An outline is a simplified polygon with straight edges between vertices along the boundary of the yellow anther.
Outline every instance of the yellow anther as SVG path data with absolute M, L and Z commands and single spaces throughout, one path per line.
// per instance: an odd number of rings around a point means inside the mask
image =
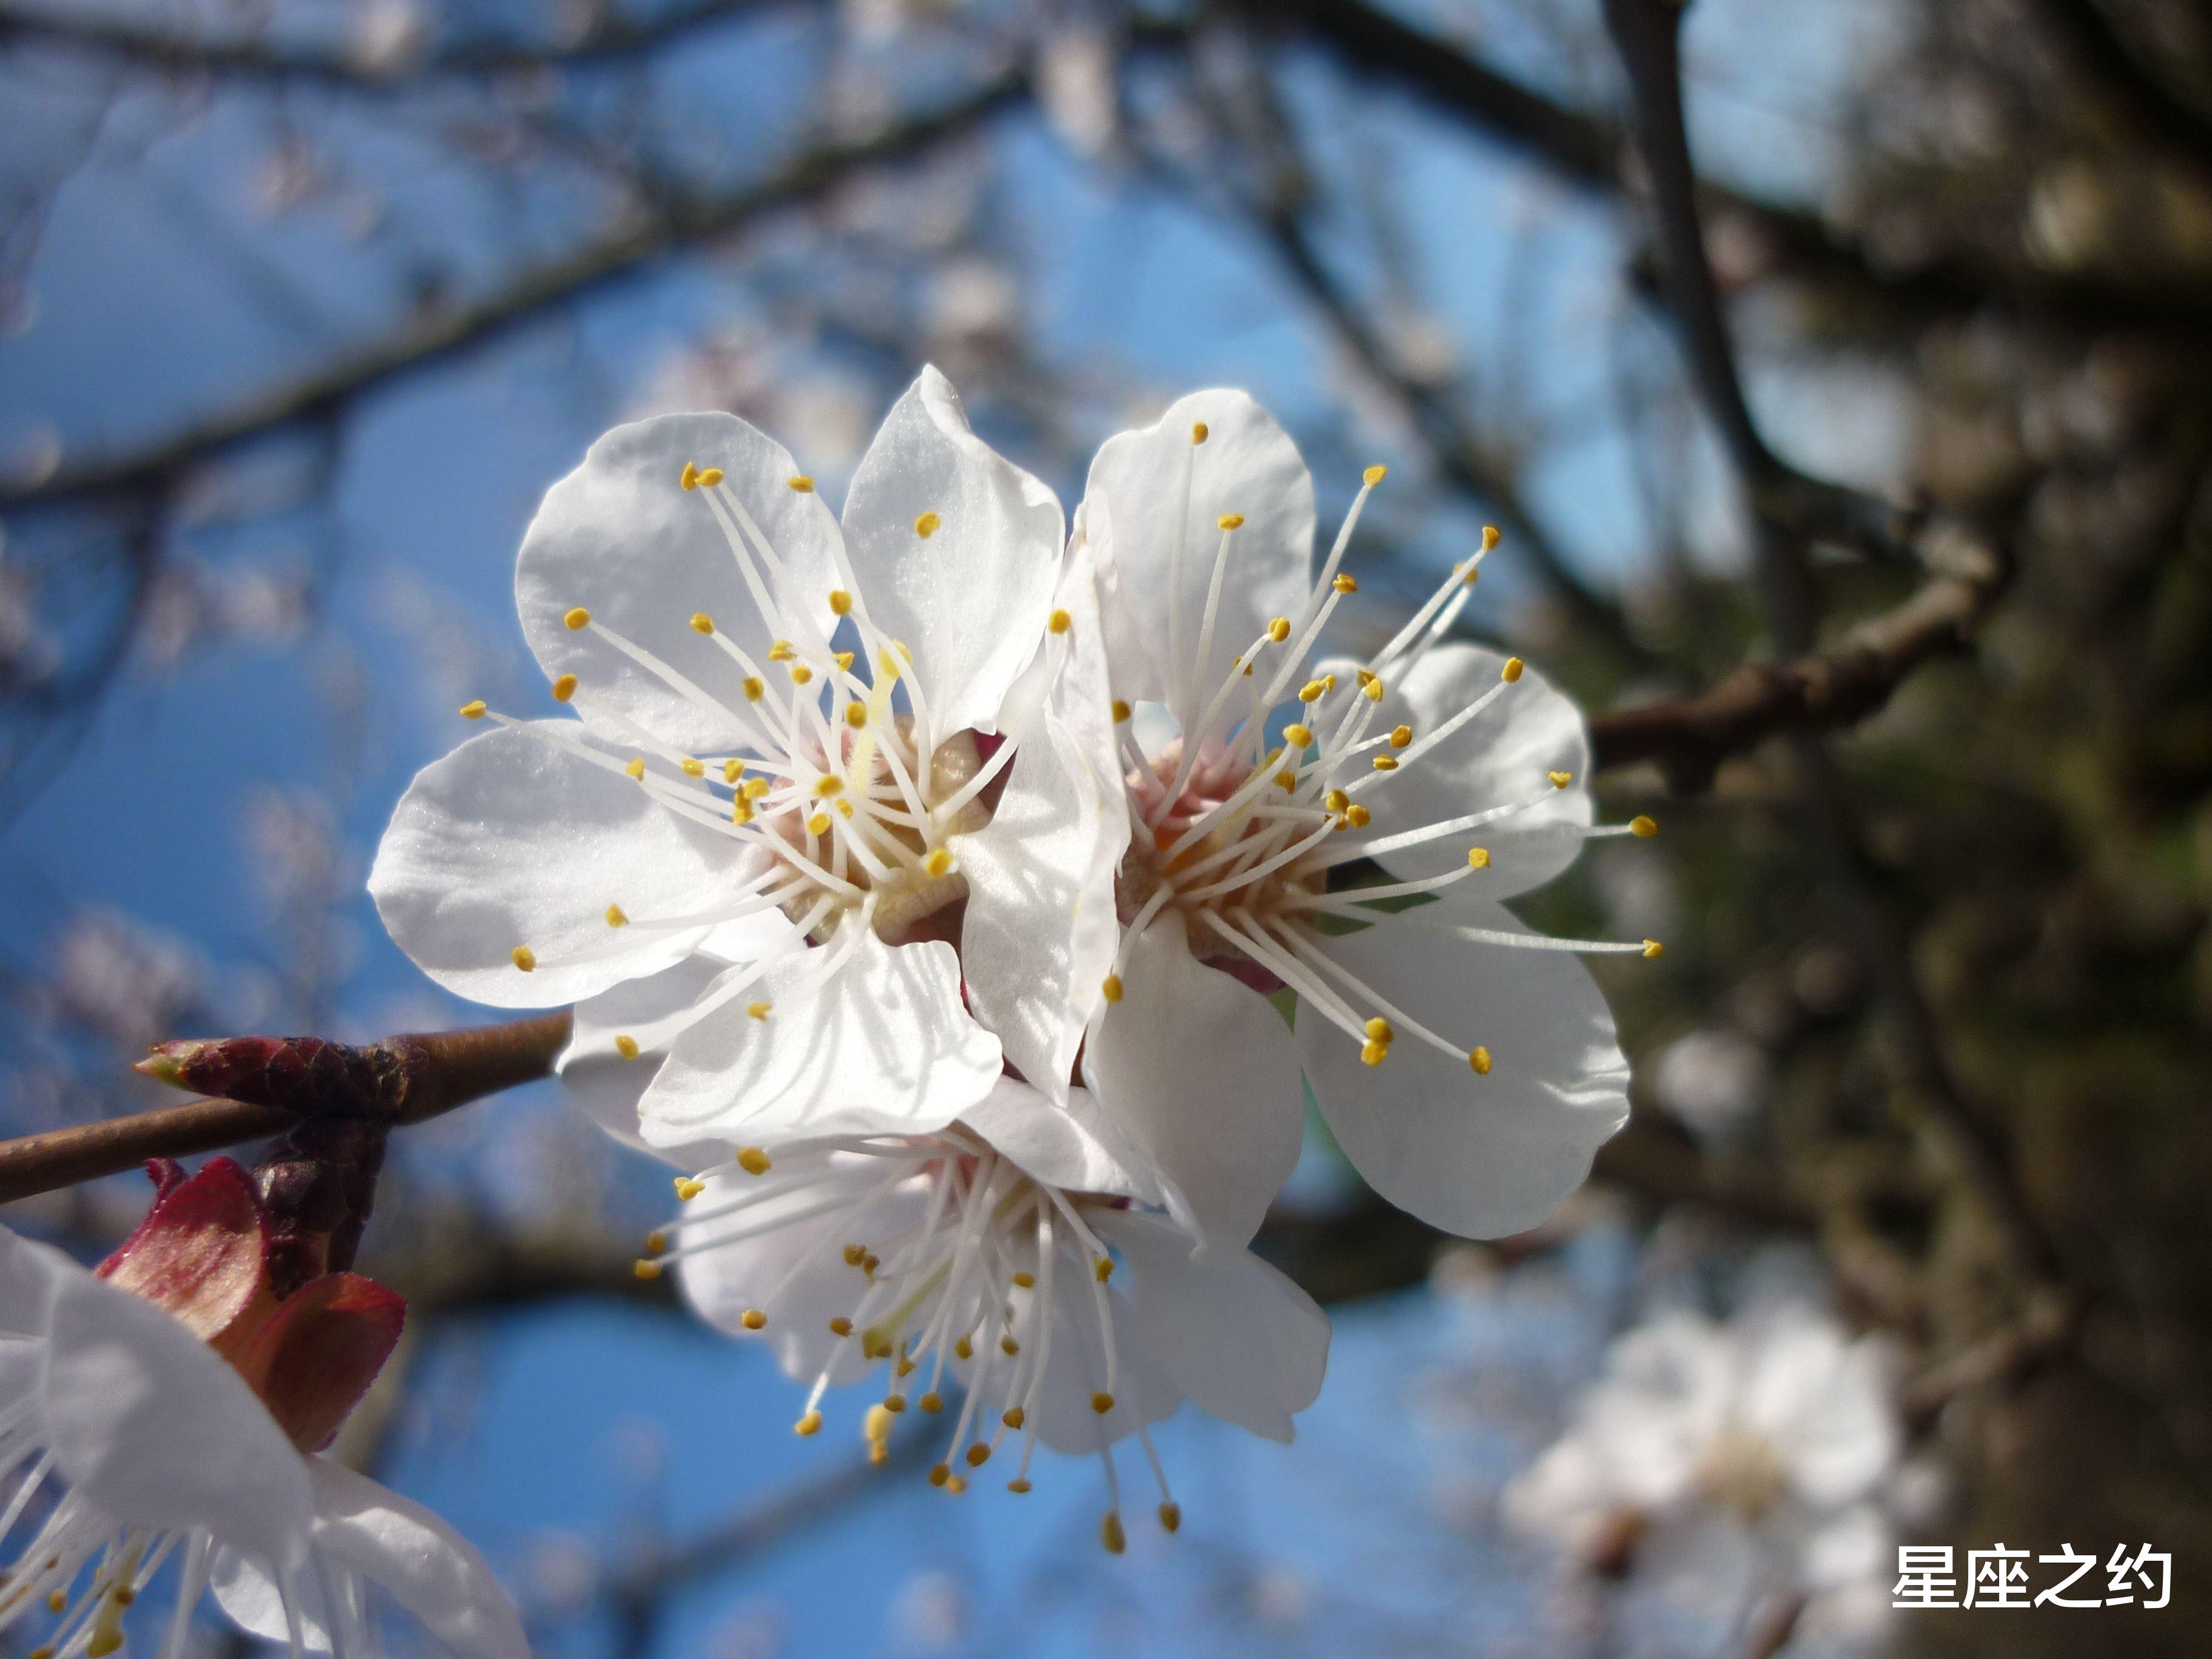
M 945 1487 L 949 1495 L 957 1496 L 967 1491 L 968 1482 L 964 1478 L 956 1474 L 951 1475 L 945 1484 Z
M 850 820 L 854 815 L 854 811 L 850 799 L 840 799 L 835 804 L 835 809 L 842 817 Z
M 1377 772 L 1388 772 L 1396 770 L 1400 763 L 1395 757 L 1385 755 L 1377 755 L 1372 758 L 1372 769 Z
M 1369 677 L 1364 683 L 1362 694 L 1371 702 L 1379 703 L 1387 693 L 1386 683 L 1378 677 Z
M 1007 1428 L 1018 1431 L 1023 1428 L 1025 1421 L 1025 1413 L 1023 1407 L 1017 1406 L 1007 1408 L 1002 1414 L 1002 1422 Z
M 818 1409 L 809 1409 L 793 1425 L 795 1433 L 802 1437 L 810 1437 L 818 1432 L 823 1424 L 823 1417 Z
M 1475 847 L 1469 849 L 1468 854 L 1468 865 L 1472 869 L 1480 870 L 1488 867 L 1491 861 L 1489 851 L 1485 848 Z
M 551 684 L 551 694 L 556 701 L 565 704 L 571 699 L 577 687 L 577 677 L 572 673 L 564 673 L 556 678 Z
M 1384 1017 L 1376 1016 L 1367 1019 L 1364 1027 L 1366 1036 L 1370 1039 L 1388 1043 L 1395 1040 L 1395 1031 L 1389 1021 Z
M 748 1016 L 757 1020 L 765 1021 L 772 1010 L 772 1004 L 766 1000 L 755 1000 L 745 1005 Z
M 750 823 L 753 819 L 754 812 L 741 796 L 732 800 L 732 822 L 739 825 Z
M 655 1230 L 648 1233 L 645 1243 L 645 1249 L 649 1255 L 659 1255 L 667 1249 L 667 1235 L 664 1230 Z
M 792 475 L 787 480 L 787 487 L 796 493 L 804 494 L 812 493 L 815 487 L 814 481 L 809 475 Z
M 864 1436 L 872 1443 L 888 1439 L 892 1427 L 892 1414 L 879 1404 L 869 1407 L 864 1415 Z
M 1333 692 L 1338 683 L 1338 678 L 1334 672 L 1323 673 L 1321 678 L 1325 692 Z
M 831 827 L 831 820 L 826 812 L 817 811 L 805 821 L 805 828 L 811 836 L 818 837 L 827 833 Z
M 739 1149 L 735 1159 L 745 1173 L 757 1176 L 765 1173 L 772 1167 L 770 1158 L 762 1148 L 756 1146 L 747 1146 Z
M 1108 1510 L 1103 1516 L 1100 1526 L 1101 1543 L 1108 1553 L 1117 1556 L 1124 1553 L 1126 1547 L 1126 1536 L 1118 1510 Z
M 1034 1275 L 1025 1271 L 1017 1271 L 1012 1277 L 1012 1281 L 1016 1286 L 1026 1289 L 1033 1287 L 1036 1281 Z
M 50 1593 L 48 1599 L 49 1608 L 54 1613 L 58 1613 L 65 1610 L 68 1605 L 66 1592 L 58 1589 Z
M 1056 635 L 1066 635 L 1072 626 L 1072 617 L 1066 610 L 1056 608 L 1049 615 L 1048 621 L 1048 631 Z
M 1293 723 L 1285 727 L 1284 735 L 1286 744 L 1293 748 L 1303 749 L 1311 746 L 1316 739 L 1310 727 L 1301 723 Z
M 1118 975 L 1109 973 L 1102 982 L 1102 993 L 1105 1000 L 1109 1004 L 1117 1004 L 1121 1000 L 1124 992 L 1123 981 Z
M 1129 703 L 1124 700 L 1115 699 L 1111 702 L 1110 710 L 1114 723 L 1118 724 L 1126 722 L 1130 719 L 1133 711 Z
M 1572 773 L 1556 770 L 1547 772 L 1547 775 L 1548 780 L 1555 788 L 1564 790 L 1573 781 Z
M 698 483 L 703 486 L 710 487 L 719 484 L 725 476 L 721 469 L 715 467 L 709 467 L 700 471 L 697 476 Z
M 846 786 L 843 778 L 836 775 L 825 775 L 817 780 L 812 792 L 817 799 L 829 799 L 842 793 Z
M 641 1052 L 641 1048 L 635 1036 L 626 1034 L 618 1034 L 614 1039 L 614 1047 L 619 1056 L 625 1060 L 635 1060 Z
M 1471 586 L 1477 583 L 1480 573 L 1479 564 L 1471 561 L 1456 568 L 1455 574 L 1462 575 L 1463 586 Z
M 1387 1058 L 1390 1046 L 1389 1042 L 1370 1040 L 1363 1043 L 1360 1051 L 1362 1062 L 1370 1066 L 1379 1066 Z
M 686 757 L 678 763 L 680 768 L 687 775 L 696 779 L 703 777 L 706 769 L 703 763 L 694 757 Z
M 837 589 L 831 591 L 829 596 L 829 603 L 833 614 L 841 617 L 850 614 L 853 604 L 852 596 L 848 591 Z
M 1111 1412 L 1115 1403 L 1114 1396 L 1109 1392 L 1099 1390 L 1093 1393 L 1091 1397 L 1091 1406 L 1095 1413 L 1103 1416 Z
M 849 672 L 855 659 L 855 653 L 849 651 L 833 653 L 833 659 L 841 672 Z
M 588 625 L 592 620 L 590 611 L 585 607 L 579 606 L 571 609 L 566 612 L 563 617 L 564 626 L 572 631 L 580 630 Z
M 1318 701 L 1326 694 L 1327 688 L 1320 679 L 1315 679 L 1308 682 L 1299 691 L 1298 697 L 1302 702 L 1310 704 Z
M 687 461 L 684 465 L 679 477 L 680 487 L 686 490 L 695 489 L 699 481 L 699 471 L 693 463 Z
M 970 1446 L 966 1454 L 966 1461 L 971 1468 L 978 1467 L 988 1460 L 991 1454 L 989 1445 L 980 1442 Z
M 964 1360 L 972 1358 L 973 1346 L 971 1339 L 967 1334 L 963 1334 L 954 1343 L 954 1351 L 957 1358 Z
M 705 1188 L 705 1183 L 697 1178 L 679 1176 L 673 1180 L 673 1188 L 677 1197 L 680 1202 L 688 1202 L 698 1196 Z
M 743 775 L 743 762 L 733 757 L 726 760 L 722 767 L 722 777 L 726 784 L 734 786 L 739 783 Z
M 853 1328 L 850 1318 L 842 1316 L 831 1317 L 828 1322 L 828 1328 L 832 1334 L 841 1339 L 849 1336 Z
M 764 798 L 770 791 L 772 785 L 766 778 L 754 777 L 746 780 L 743 785 L 740 793 L 744 799 L 756 801 Z
M 1648 816 L 1640 815 L 1631 820 L 1628 827 L 1632 835 L 1639 838 L 1651 838 L 1658 833 L 1659 826 L 1655 819 Z
M 487 705 L 483 700 L 472 700 L 460 707 L 458 712 L 462 718 L 471 720 L 481 720 L 487 712 Z
M 1415 735 L 1410 725 L 1401 724 L 1389 733 L 1389 740 L 1391 747 L 1401 750 L 1410 745 Z
M 705 613 L 693 613 L 689 623 L 694 630 L 702 635 L 711 635 L 714 632 L 715 625 L 711 617 Z
M 1242 526 L 1245 521 L 1242 514 L 1224 514 L 1217 520 L 1218 527 L 1224 532 L 1231 532 Z
M 742 683 L 743 694 L 749 702 L 759 702 L 763 696 L 765 688 L 763 680 L 757 676 L 746 676 Z
M 941 526 L 942 521 L 939 514 L 933 511 L 925 511 L 915 519 L 914 528 L 918 537 L 926 539 L 932 536 Z
M 1105 1283 L 1109 1279 L 1115 1267 L 1110 1257 L 1104 1255 L 1094 1256 L 1094 1276 L 1099 1283 Z
M 767 1316 L 763 1310 L 757 1309 L 747 1309 L 741 1316 L 741 1324 L 745 1329 L 757 1331 L 764 1328 L 767 1322 Z
M 796 658 L 795 647 L 787 641 L 779 639 L 772 641 L 768 655 L 769 660 L 780 663 L 792 661 Z
M 1351 574 L 1340 573 L 1334 580 L 1332 586 L 1336 592 L 1342 595 L 1348 595 L 1358 592 L 1358 583 Z
M 1663 953 L 1663 945 L 1661 941 L 1655 939 L 1645 939 L 1644 943 L 1643 956 L 1646 958 L 1657 958 Z
M 1273 782 L 1286 793 L 1295 793 L 1297 786 L 1297 777 L 1294 770 L 1286 769 L 1276 774 Z
M 1000 1345 L 1003 1352 L 1010 1357 L 1018 1356 L 1020 1351 L 1019 1343 L 1010 1335 L 1001 1337 Z
M 793 663 L 788 672 L 794 684 L 802 686 L 809 683 L 813 677 L 813 671 L 806 663 Z
M 1517 657 L 1508 658 L 1503 667 L 1501 674 L 1502 679 L 1509 683 L 1516 682 L 1521 678 L 1525 668 L 1524 661 Z
M 1492 1069 L 1492 1057 L 1486 1046 L 1478 1045 L 1470 1051 L 1468 1058 L 1472 1070 L 1479 1075 L 1487 1075 Z
M 1018 1477 L 1007 1483 L 1006 1491 L 1018 1495 L 1028 1493 L 1032 1488 L 1031 1483 L 1025 1478 Z
M 642 757 L 634 757 L 630 762 L 626 764 L 623 769 L 628 775 L 635 781 L 642 781 L 646 769 L 645 762 Z
M 511 957 L 516 968 L 526 973 L 533 971 L 537 964 L 537 960 L 534 951 L 527 945 L 518 945 L 512 950 Z
M 1369 487 L 1378 485 L 1387 475 L 1388 467 L 1380 464 L 1369 466 L 1363 471 L 1363 482 Z
M 942 1397 L 933 1389 L 921 1396 L 917 1403 L 923 1412 L 933 1414 L 941 1412 L 943 1406 Z
M 103 1614 L 103 1623 L 95 1626 L 94 1632 L 84 1651 L 88 1659 L 106 1659 L 123 1646 L 125 1638 L 120 1630 L 106 1628 Z
M 627 925 L 629 920 L 618 903 L 610 903 L 604 913 L 604 918 L 607 926 L 616 928 Z
M 932 1468 L 928 1474 L 928 1481 L 934 1486 L 942 1487 L 947 1485 L 951 1476 L 950 1465 L 941 1462 Z
M 1323 803 L 1326 809 L 1331 812 L 1340 813 L 1346 811 L 1350 804 L 1346 792 L 1341 789 L 1330 789 L 1324 797 Z
M 923 868 L 927 874 L 933 878 L 941 878 L 951 872 L 954 867 L 955 860 L 949 848 L 941 846 L 932 850 L 923 860 Z
M 1267 630 L 1268 638 L 1273 642 L 1281 643 L 1289 638 L 1291 629 L 1291 625 L 1288 617 L 1278 617 L 1270 620 Z
M 660 1263 L 653 1260 L 641 1259 L 635 1261 L 633 1265 L 634 1276 L 639 1280 L 647 1281 L 658 1279 L 662 1275 L 662 1267 Z
M 848 1266 L 857 1268 L 860 1266 L 867 1253 L 865 1245 L 856 1243 L 844 1245 L 842 1252 L 843 1259 Z
M 902 1413 L 906 1409 L 908 1402 L 902 1394 L 894 1393 L 885 1396 L 882 1403 L 883 1409 L 894 1415 Z
M 1346 810 L 1346 823 L 1353 829 L 1364 828 L 1371 820 L 1371 811 L 1363 805 L 1353 804 Z
M 1201 445 L 1206 441 L 1209 434 L 1209 428 L 1205 422 L 1197 422 L 1193 423 L 1191 429 L 1191 442 L 1194 445 Z

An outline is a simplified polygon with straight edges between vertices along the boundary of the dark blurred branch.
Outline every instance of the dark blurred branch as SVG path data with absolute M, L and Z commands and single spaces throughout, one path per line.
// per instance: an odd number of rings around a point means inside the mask
M 478 301 L 423 316 L 384 338 L 319 371 L 259 394 L 144 449 L 67 464 L 42 483 L 0 489 L 0 507 L 147 488 L 228 447 L 299 422 L 330 417 L 354 398 L 486 343 L 547 313 L 629 276 L 660 258 L 731 234 L 768 214 L 818 197 L 861 167 L 909 156 L 971 130 L 990 115 L 1026 95 L 1031 84 L 1025 69 L 1001 72 L 939 110 L 895 125 L 866 141 L 822 148 L 797 157 L 758 183 L 720 195 L 678 200 L 631 228 L 524 272 Z
M 1951 561 L 1960 568 L 1933 578 L 1896 609 L 1858 624 L 1833 650 L 1780 664 L 1746 664 L 1707 692 L 1686 700 L 1623 709 L 1592 717 L 1594 764 L 1602 769 L 1649 760 L 1658 763 L 1675 792 L 1691 794 L 1708 788 L 1719 763 L 1775 735 L 1842 729 L 1878 711 L 1917 665 L 1942 652 L 1966 645 L 2006 585 L 2009 568 L 1987 549 L 1959 538 Z
M 2051 1302 L 2034 1307 L 2028 1316 L 1945 1360 L 1935 1364 L 1906 1382 L 1899 1392 L 1899 1410 L 1909 1425 L 1923 1429 L 1953 1401 L 1995 1384 L 2023 1378 L 2057 1356 L 2071 1342 L 2078 1327 L 2078 1310 L 2065 1302 Z
M 775 0 L 689 0 L 641 17 L 613 7 L 590 7 L 586 27 L 565 40 L 535 45 L 507 40 L 483 40 L 396 53 L 386 63 L 344 49 L 287 46 L 245 33 L 205 37 L 169 26 L 151 15 L 103 8 L 41 6 L 0 0 L 0 46 L 27 40 L 93 52 L 166 74 L 209 74 L 244 80 L 314 83 L 384 90 L 418 80 L 440 76 L 477 76 L 530 70 L 586 67 L 641 56 L 735 15 L 763 9 Z
M 140 1069 L 184 1088 L 215 1090 L 225 1096 L 0 1143 L 0 1202 L 131 1169 L 149 1158 L 185 1156 L 274 1135 L 314 1119 L 343 1119 L 388 1127 L 417 1123 L 495 1092 L 545 1076 L 568 1040 L 571 1017 L 566 1009 L 497 1025 L 440 1033 L 398 1036 L 362 1048 L 319 1039 L 239 1038 L 165 1044 Z
M 2202 181 L 2212 182 L 2212 121 L 2203 110 L 2179 96 L 2141 61 L 2096 0 L 2030 0 L 2047 36 L 2057 45 L 2063 70 L 2095 99 L 2110 120 L 2144 143 L 2197 173 Z

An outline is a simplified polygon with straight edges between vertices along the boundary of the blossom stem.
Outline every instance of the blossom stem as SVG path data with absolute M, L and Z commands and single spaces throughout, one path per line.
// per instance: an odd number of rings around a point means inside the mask
M 568 1039 L 571 1016 L 565 1009 L 497 1024 L 446 1032 L 399 1035 L 360 1047 L 316 1038 L 238 1037 L 161 1043 L 138 1070 L 181 1088 L 220 1097 L 0 1142 L 0 1201 L 11 1200 L 131 1169 L 149 1158 L 185 1157 L 281 1134 L 316 1120 L 350 1120 L 386 1128 L 418 1123 L 489 1095 L 544 1077 Z

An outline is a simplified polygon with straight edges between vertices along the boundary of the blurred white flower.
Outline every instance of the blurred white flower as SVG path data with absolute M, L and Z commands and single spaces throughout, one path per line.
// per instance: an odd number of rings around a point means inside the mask
M 80 1025 L 134 1054 L 173 1034 L 177 1018 L 206 998 L 209 972 L 206 963 L 182 940 L 111 911 L 91 911 L 72 920 L 55 941 L 46 987 L 55 1016 Z
M 1889 1533 L 1877 1499 L 1898 1459 L 1900 1441 L 1886 1352 L 1872 1338 L 1853 1341 L 1828 1317 L 1799 1304 L 1758 1306 L 1725 1325 L 1691 1313 L 1668 1313 L 1620 1339 L 1609 1355 L 1606 1376 L 1579 1401 L 1571 1428 L 1505 1493 L 1504 1512 L 1519 1528 L 1561 1546 L 1591 1570 L 1620 1571 L 1651 1557 L 1750 1556 L 1754 1580 L 1768 1593 L 1808 1594 L 1841 1588 L 1878 1571 Z
M 394 74 L 416 63 L 428 47 L 432 32 L 431 21 L 415 0 L 362 0 L 351 9 L 351 33 L 346 47 L 349 59 L 356 67 L 375 74 Z
M 1770 1083 L 1765 1054 L 1755 1044 L 1735 1032 L 1717 1029 L 1691 1032 L 1662 1049 L 1651 1075 L 1659 1102 L 1700 1136 L 1722 1139 L 1743 1124 L 1764 1103 Z
M 252 1636 L 326 1653 L 369 1652 L 365 1580 L 381 1585 L 459 1659 L 528 1659 L 521 1625 L 487 1565 L 465 1541 L 429 1512 L 314 1452 L 326 1443 L 375 1376 L 399 1335 L 403 1304 L 389 1290 L 349 1273 L 324 1274 L 280 1297 L 270 1276 L 268 1230 L 250 1176 L 230 1159 L 216 1159 L 189 1180 L 172 1164 L 156 1175 L 161 1189 L 140 1230 L 95 1273 L 0 1228 L 0 1468 L 9 1471 L 0 1535 L 23 1534 L 0 1576 L 0 1631 L 37 1612 L 56 1619 L 42 1651 L 100 1659 L 123 1648 L 129 1611 L 173 1554 L 179 1562 L 179 1605 L 156 1650 L 167 1659 L 181 1652 L 193 1611 L 210 1586 L 231 1619 Z
M 1048 122 L 1065 142 L 1085 156 L 1097 157 L 1113 144 L 1119 125 L 1115 40 L 1103 28 L 1075 24 L 1052 30 L 1042 43 L 1038 58 L 1038 99 Z
M 959 1580 L 940 1570 L 916 1574 L 900 1588 L 892 1609 L 892 1623 L 904 1649 L 921 1653 L 938 1653 L 954 1646 L 965 1630 L 968 1618 L 967 1595 Z

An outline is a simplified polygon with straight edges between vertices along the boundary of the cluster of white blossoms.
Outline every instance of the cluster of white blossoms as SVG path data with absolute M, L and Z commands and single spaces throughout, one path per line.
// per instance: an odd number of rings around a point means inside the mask
M 1328 1327 L 1318 1308 L 1247 1248 L 1299 1153 L 1307 1085 L 1344 1152 L 1385 1197 L 1450 1232 L 1493 1237 L 1535 1225 L 1575 1187 L 1626 1115 L 1627 1071 L 1604 1001 L 1575 951 L 1658 952 L 1656 942 L 1585 945 L 1532 933 L 1501 902 L 1565 869 L 1588 837 L 1653 827 L 1593 828 L 1581 715 L 1523 664 L 1450 637 L 1493 537 L 1369 660 L 1313 658 L 1353 577 L 1349 552 L 1376 467 L 1316 568 L 1313 485 L 1291 439 L 1245 394 L 1202 392 L 1101 449 L 1070 533 L 1052 491 L 975 437 L 953 388 L 933 368 L 900 399 L 857 469 L 840 520 L 784 448 L 729 415 L 662 416 L 611 431 L 547 496 L 520 550 L 516 588 L 525 633 L 568 718 L 530 720 L 472 702 L 460 712 L 491 727 L 421 773 L 394 814 L 369 883 L 392 937 L 441 985 L 497 1006 L 576 1005 L 563 1078 L 609 1131 L 673 1163 L 679 1206 L 639 1270 L 672 1268 L 705 1318 L 765 1342 L 812 1391 L 797 1429 L 815 1433 L 828 1389 L 874 1378 L 861 1429 L 879 1457 L 895 1432 L 942 1436 L 930 1478 L 956 1492 L 994 1458 L 1022 1492 L 1036 1444 L 1102 1456 L 1113 1496 L 1101 1535 L 1123 1546 L 1114 1444 L 1139 1439 L 1170 1528 L 1180 1516 L 1146 1430 L 1182 1401 L 1280 1440 L 1320 1388 Z

